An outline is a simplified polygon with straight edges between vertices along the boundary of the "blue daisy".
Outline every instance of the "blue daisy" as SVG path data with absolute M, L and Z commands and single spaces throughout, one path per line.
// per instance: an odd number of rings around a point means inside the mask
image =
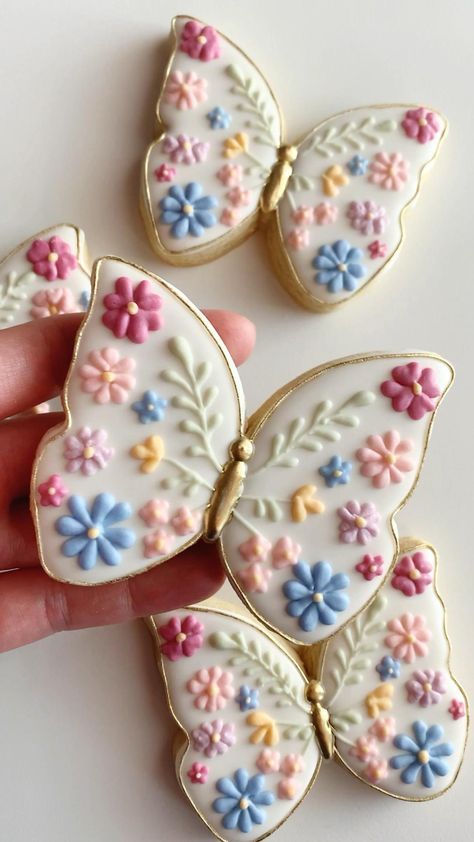
M 300 561 L 292 567 L 295 578 L 284 583 L 283 592 L 289 601 L 285 610 L 290 616 L 298 618 L 298 624 L 303 631 L 309 632 L 314 630 L 319 623 L 326 625 L 333 625 L 337 619 L 337 613 L 345 610 L 349 604 L 349 596 L 344 591 L 349 585 L 349 577 L 341 573 L 333 575 L 332 567 L 328 562 L 319 561 L 311 567 L 305 561 Z
M 135 542 L 135 533 L 130 529 L 115 526 L 115 524 L 130 517 L 133 511 L 128 503 L 116 503 L 114 497 L 107 493 L 100 493 L 95 498 L 89 510 L 85 498 L 74 494 L 66 501 L 71 514 L 59 518 L 55 524 L 57 532 L 68 539 L 61 546 L 62 553 L 67 557 L 77 557 L 79 565 L 83 570 L 91 570 L 100 557 L 106 564 L 114 566 L 120 563 L 121 556 L 117 549 L 129 549 Z
M 170 187 L 166 196 L 160 200 L 159 205 L 162 212 L 160 216 L 160 223 L 171 226 L 171 235 L 179 239 L 189 235 L 196 237 L 202 236 L 205 229 L 214 226 L 217 222 L 216 217 L 210 210 L 218 205 L 217 197 L 203 195 L 203 188 L 197 182 L 189 182 L 184 188 L 178 185 Z
M 359 279 L 366 275 L 366 267 L 360 263 L 363 253 L 361 249 L 353 247 L 346 240 L 339 240 L 330 245 L 324 245 L 319 248 L 317 256 L 313 260 L 311 265 L 318 270 L 315 279 L 318 284 L 326 285 L 330 293 L 338 293 L 344 291 L 353 291 L 357 288 Z

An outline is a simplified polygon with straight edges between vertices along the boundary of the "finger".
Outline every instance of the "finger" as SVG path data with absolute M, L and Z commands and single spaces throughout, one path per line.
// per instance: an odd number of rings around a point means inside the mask
M 61 413 L 46 413 L 20 418 L 16 417 L 0 423 L 0 509 L 7 507 L 15 498 L 28 496 L 32 466 L 39 442 L 48 429 L 61 423 L 64 417 Z
M 237 365 L 242 365 L 251 354 L 254 348 L 256 336 L 256 329 L 254 324 L 244 316 L 231 311 L 212 309 L 205 309 L 203 312 L 216 329 Z
M 175 558 L 145 573 L 118 583 L 91 587 L 67 585 L 52 580 L 40 569 L 7 572 L 0 575 L 0 652 L 40 639 L 55 632 L 124 622 L 136 618 L 173 609 L 184 604 L 201 601 L 216 591 L 224 581 L 224 573 L 215 547 L 200 542 Z

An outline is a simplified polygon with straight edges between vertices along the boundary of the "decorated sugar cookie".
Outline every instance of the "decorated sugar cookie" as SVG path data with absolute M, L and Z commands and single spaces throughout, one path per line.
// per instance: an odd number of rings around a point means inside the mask
M 446 131 L 446 121 L 437 111 L 418 105 L 379 105 L 353 109 L 324 120 L 293 146 L 284 140 L 282 115 L 270 87 L 254 63 L 237 46 L 216 29 L 193 18 L 178 16 L 172 22 L 171 53 L 157 106 L 158 134 L 146 153 L 142 174 L 141 203 L 145 223 L 152 245 L 160 257 L 175 265 L 196 265 L 218 257 L 233 248 L 261 225 L 265 230 L 274 267 L 282 284 L 297 301 L 310 310 L 327 311 L 366 288 L 396 253 L 403 239 L 403 213 L 417 196 L 423 170 L 434 159 Z
M 234 842 L 244 838 L 255 842 L 266 837 L 290 816 L 315 782 L 323 758 L 332 758 L 362 781 L 385 794 L 412 801 L 428 800 L 445 792 L 455 781 L 463 756 L 467 727 L 467 700 L 450 670 L 443 604 L 435 586 L 437 560 L 433 547 L 410 538 L 402 541 L 396 565 L 370 606 L 325 644 L 290 651 L 245 613 L 231 606 L 224 608 L 213 601 L 149 619 L 170 708 L 181 730 L 175 757 L 178 780 L 198 814 L 218 839 Z M 356 572 L 364 578 L 380 576 L 376 561 L 368 561 Z

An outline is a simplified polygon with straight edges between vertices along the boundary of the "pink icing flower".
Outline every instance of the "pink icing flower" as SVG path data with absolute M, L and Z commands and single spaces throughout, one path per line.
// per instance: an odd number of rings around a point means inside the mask
M 198 162 L 206 161 L 210 145 L 208 142 L 201 142 L 195 137 L 191 137 L 180 133 L 177 137 L 166 135 L 163 141 L 162 148 L 164 153 L 170 155 L 171 160 L 175 163 L 180 163 L 188 165 Z
M 214 712 L 225 707 L 229 699 L 232 699 L 235 695 L 235 690 L 233 686 L 233 674 L 227 671 L 222 670 L 220 666 L 215 666 L 208 669 L 204 668 L 199 670 L 188 682 L 186 686 L 189 692 L 195 695 L 194 706 L 200 710 L 204 710 L 208 712 Z
M 225 723 L 221 720 L 214 720 L 216 721 L 202 723 L 199 727 L 193 730 L 191 734 L 193 748 L 210 758 L 223 754 L 236 743 L 235 726 L 233 723 Z
M 161 297 L 154 293 L 151 283 L 147 280 L 140 281 L 134 288 L 131 280 L 126 277 L 119 277 L 115 283 L 115 292 L 107 294 L 103 300 L 106 311 L 102 317 L 103 324 L 111 330 L 116 338 L 127 338 L 134 343 L 141 344 L 147 340 L 149 331 L 156 331 L 162 327 L 163 319 L 159 312 L 162 302 Z
M 283 774 L 291 778 L 293 776 L 302 772 L 305 768 L 304 757 L 300 754 L 292 753 L 284 757 L 281 763 L 281 767 L 280 768 Z
M 114 454 L 115 450 L 107 445 L 108 434 L 106 430 L 102 429 L 92 431 L 90 427 L 82 427 L 76 434 L 67 436 L 64 441 L 64 456 L 66 460 L 66 470 L 70 473 L 79 471 L 86 476 L 90 476 L 103 469 Z
M 262 773 L 267 774 L 278 772 L 280 768 L 280 754 L 279 752 L 269 748 L 264 748 L 257 757 L 256 763 L 257 767 Z
M 308 229 L 304 228 L 294 228 L 288 233 L 287 238 L 288 245 L 295 250 L 301 250 L 309 245 L 309 233 Z
M 410 613 L 405 613 L 399 618 L 394 619 L 388 622 L 387 628 L 390 633 L 386 636 L 384 641 L 386 646 L 392 650 L 393 657 L 406 663 L 413 663 L 416 657 L 425 657 L 428 653 L 428 648 L 427 643 L 431 638 L 431 634 L 430 630 L 426 628 L 426 622 L 424 616 L 415 616 Z
M 170 166 L 163 162 L 159 167 L 155 169 L 154 173 L 155 177 L 158 182 L 171 182 L 176 176 L 176 168 Z
M 426 707 L 432 704 L 437 704 L 440 700 L 442 695 L 446 693 L 447 689 L 445 677 L 442 672 L 429 669 L 424 670 L 418 670 L 414 672 L 409 680 L 404 684 L 407 691 L 407 699 L 409 703 L 417 703 L 422 707 Z
M 143 546 L 144 556 L 147 558 L 152 558 L 157 555 L 164 556 L 171 552 L 173 544 L 174 536 L 163 529 L 159 529 L 143 538 Z
M 367 246 L 371 259 L 375 259 L 379 258 L 383 259 L 388 254 L 388 248 L 387 244 L 379 240 L 375 240 Z
M 194 615 L 190 614 L 185 617 L 181 620 L 178 616 L 171 617 L 165 625 L 158 627 L 158 633 L 164 642 L 160 646 L 160 651 L 164 655 L 171 661 L 176 661 L 183 657 L 190 657 L 203 646 L 203 639 L 204 625 Z
M 207 87 L 208 83 L 206 79 L 201 78 L 193 71 L 185 73 L 176 69 L 170 74 L 164 95 L 165 102 L 173 105 L 180 110 L 187 110 L 194 109 L 198 104 L 207 100 Z
M 356 741 L 354 746 L 350 749 L 349 754 L 354 757 L 355 757 L 363 762 L 367 762 L 370 758 L 374 758 L 378 756 L 379 750 L 375 739 L 371 736 L 361 735 Z
M 139 515 L 146 525 L 146 526 L 151 527 L 167 524 L 169 521 L 169 502 L 166 500 L 152 499 L 145 504 L 138 512 Z
M 314 209 L 311 207 L 305 205 L 301 205 L 292 211 L 291 215 L 294 222 L 298 225 L 308 225 L 314 222 Z
M 383 557 L 379 555 L 373 556 L 367 553 L 360 562 L 355 567 L 356 570 L 362 574 L 367 581 L 372 581 L 374 578 L 383 574 L 383 568 L 384 564 Z
M 404 159 L 401 154 L 396 152 L 389 154 L 385 152 L 380 152 L 375 155 L 370 167 L 369 181 L 385 189 L 393 190 L 397 191 L 401 189 L 408 178 L 409 162 Z
M 441 126 L 438 116 L 434 113 L 422 107 L 415 109 L 411 109 L 407 111 L 401 124 L 407 136 L 423 144 L 433 139 L 440 130 Z
M 243 543 L 239 545 L 238 549 L 241 556 L 248 562 L 263 562 L 267 560 L 269 552 L 272 548 L 271 543 L 264 537 L 260 535 L 253 535 Z
M 278 784 L 277 793 L 278 791 L 278 798 L 284 800 L 292 800 L 296 797 L 298 790 L 298 785 L 297 781 L 293 778 L 285 777 Z
M 385 718 L 378 718 L 369 729 L 369 733 L 381 742 L 390 742 L 395 734 L 396 720 L 392 717 L 387 717 Z
M 347 216 L 353 228 L 361 233 L 365 235 L 381 234 L 385 229 L 387 221 L 385 208 L 376 204 L 375 202 L 370 200 L 361 202 L 357 201 L 352 201 L 349 205 Z
M 200 522 L 201 516 L 199 512 L 194 512 L 186 506 L 181 506 L 176 512 L 171 519 L 171 523 L 177 535 L 182 536 L 195 533 L 197 530 Z
M 220 57 L 221 53 L 219 37 L 217 31 L 212 27 L 207 25 L 203 26 L 196 20 L 188 20 L 184 26 L 181 35 L 179 49 L 194 59 L 198 59 L 202 61 L 207 62 Z
M 409 440 L 402 440 L 398 432 L 393 430 L 382 435 L 371 435 L 366 440 L 366 446 L 356 450 L 356 457 L 361 463 L 360 472 L 363 476 L 371 478 L 373 487 L 380 489 L 392 484 L 400 483 L 403 479 L 403 474 L 414 470 L 415 462 L 405 455 L 413 449 L 413 442 Z
M 436 381 L 433 369 L 429 368 L 424 368 L 417 362 L 411 362 L 405 365 L 397 366 L 391 372 L 392 379 L 384 381 L 380 386 L 382 394 L 392 400 L 392 408 L 398 412 L 407 412 L 410 418 L 414 420 L 420 420 L 427 412 L 431 412 L 435 409 L 436 403 L 434 399 L 440 395 L 440 389 Z
M 235 207 L 225 207 L 222 211 L 220 217 L 220 223 L 228 227 L 233 227 L 239 223 L 240 219 L 240 215 L 238 211 Z
M 259 563 L 252 563 L 246 568 L 238 573 L 238 577 L 245 591 L 250 592 L 255 592 L 264 593 L 268 591 L 268 584 L 272 574 L 272 570 L 263 568 Z
M 338 513 L 341 520 L 339 527 L 339 540 L 345 543 L 351 543 L 355 542 L 365 545 L 374 537 L 378 534 L 379 530 L 378 524 L 380 516 L 374 504 L 370 502 L 362 503 L 353 500 L 348 502 L 345 506 L 338 509 Z
M 240 185 L 235 185 L 226 195 L 226 197 L 233 206 L 238 207 L 249 206 L 251 199 L 251 194 L 250 190 L 244 188 Z
M 34 318 L 42 318 L 65 313 L 74 312 L 78 310 L 72 292 L 67 288 L 57 288 L 55 289 L 46 289 L 38 291 L 32 298 L 32 307 L 29 314 Z
M 56 235 L 48 240 L 35 240 L 30 247 L 27 253 L 27 258 L 31 263 L 36 274 L 42 276 L 48 281 L 53 281 L 59 278 L 62 280 L 67 279 L 71 273 L 78 265 L 76 257 L 72 253 L 69 244 Z
M 44 482 L 38 486 L 39 501 L 41 506 L 53 506 L 58 507 L 69 493 L 64 484 L 59 474 L 53 474 Z
M 126 357 L 121 358 L 119 352 L 113 348 L 103 348 L 103 349 L 90 352 L 88 356 L 88 362 L 80 368 L 79 373 L 82 380 L 81 387 L 82 391 L 94 395 L 95 402 L 101 404 L 112 402 L 119 404 L 123 403 L 127 400 L 129 390 L 135 386 L 135 378 L 132 373 L 136 366 L 135 359 Z
M 205 765 L 198 762 L 194 762 L 186 774 L 192 783 L 205 784 L 207 781 L 209 773 L 209 768 Z
M 313 214 L 315 223 L 319 225 L 325 225 L 334 223 L 337 220 L 339 212 L 337 206 L 331 204 L 327 202 L 320 202 L 314 209 Z
M 296 564 L 300 558 L 301 546 L 290 538 L 289 536 L 284 536 L 277 540 L 272 550 L 272 564 L 274 568 L 279 569 Z
M 387 760 L 384 758 L 370 758 L 364 769 L 364 772 L 366 776 L 371 782 L 376 784 L 387 777 L 389 769 Z
M 395 567 L 391 581 L 392 587 L 401 591 L 407 596 L 411 596 L 423 593 L 428 585 L 432 583 L 432 564 L 428 557 L 422 552 L 417 552 L 410 556 L 405 554 Z
M 241 183 L 243 176 L 243 169 L 241 165 L 228 163 L 222 166 L 218 171 L 216 175 L 219 180 L 227 187 L 235 187 Z
M 466 713 L 464 701 L 453 699 L 448 710 L 454 721 L 464 717 Z

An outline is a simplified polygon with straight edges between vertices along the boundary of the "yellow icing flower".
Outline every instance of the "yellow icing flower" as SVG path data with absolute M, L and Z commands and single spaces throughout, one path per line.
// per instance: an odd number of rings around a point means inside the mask
M 340 165 L 333 165 L 327 168 L 321 177 L 322 181 L 322 188 L 325 195 L 330 197 L 334 197 L 338 195 L 340 191 L 340 187 L 344 186 L 349 183 L 349 178 Z
M 232 137 L 227 138 L 223 143 L 224 149 L 223 153 L 224 157 L 229 158 L 237 157 L 239 155 L 243 152 L 247 151 L 249 146 L 249 138 L 247 134 L 243 132 L 238 132 Z
M 369 717 L 374 718 L 378 717 L 381 711 L 386 711 L 392 709 L 392 698 L 394 690 L 394 685 L 387 683 L 383 683 L 378 686 L 366 696 L 365 701 L 366 706 Z
M 134 446 L 130 451 L 130 455 L 135 458 L 143 461 L 139 469 L 145 473 L 151 473 L 155 471 L 165 454 L 164 442 L 160 436 L 156 435 L 149 437 L 143 442 Z
M 298 522 L 303 522 L 306 518 L 308 514 L 319 514 L 324 512 L 325 508 L 325 504 L 321 501 L 313 497 L 317 491 L 317 487 L 309 483 L 298 488 L 291 497 L 291 516 L 293 521 Z
M 249 739 L 254 744 L 263 742 L 267 746 L 276 746 L 279 742 L 279 732 L 275 720 L 262 711 L 254 711 L 247 716 L 246 721 L 248 725 L 255 726 L 255 730 L 251 735 Z

